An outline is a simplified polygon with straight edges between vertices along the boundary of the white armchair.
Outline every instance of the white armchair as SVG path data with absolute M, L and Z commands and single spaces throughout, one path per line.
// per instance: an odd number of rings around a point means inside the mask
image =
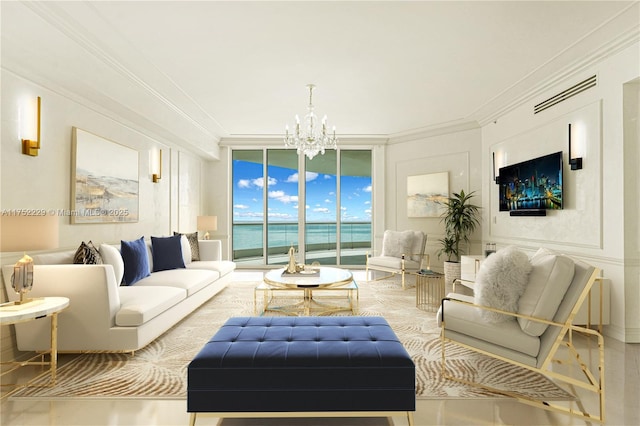
M 386 230 L 383 236 L 382 251 L 379 256 L 374 256 L 368 252 L 366 254 L 366 276 L 369 281 L 369 270 L 380 270 L 391 274 L 376 279 L 387 278 L 396 274 L 400 274 L 401 278 L 402 288 L 405 289 L 405 273 L 420 270 L 422 265 L 422 260 L 424 256 L 426 241 L 426 234 L 420 231 L 396 231 Z
M 474 297 L 450 293 L 442 302 L 438 315 L 441 331 L 442 353 L 442 373 L 444 377 L 511 396 L 525 403 L 549 410 L 561 412 L 604 423 L 604 341 L 602 335 L 594 330 L 573 325 L 573 320 L 599 274 L 600 270 L 581 261 L 540 249 L 532 259 L 533 266 L 525 292 L 519 299 L 517 313 L 478 304 Z M 563 382 L 575 388 L 580 388 L 594 393 L 599 400 L 599 414 L 588 413 L 579 400 L 576 408 L 549 401 L 539 400 L 520 394 L 517 389 L 510 390 L 498 389 L 454 375 L 447 367 L 446 350 L 451 345 L 460 346 L 541 374 L 555 381 Z M 598 350 L 596 371 L 592 371 L 580 357 L 573 343 L 572 335 L 576 331 L 596 338 Z M 554 370 L 550 365 L 562 357 L 561 363 L 576 363 L 575 371 L 584 373 L 583 380 Z M 495 322 L 494 314 L 507 315 L 503 322 Z M 565 348 L 568 353 L 558 353 L 561 348 Z

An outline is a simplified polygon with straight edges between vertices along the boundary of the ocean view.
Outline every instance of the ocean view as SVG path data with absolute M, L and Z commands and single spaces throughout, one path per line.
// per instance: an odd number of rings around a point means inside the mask
M 233 227 L 233 246 L 234 258 L 241 258 L 247 256 L 254 256 L 257 250 L 261 250 L 263 238 L 263 223 L 235 223 Z M 306 243 L 310 251 L 335 249 L 336 237 L 336 223 L 325 222 L 321 223 L 306 223 Z M 283 254 L 292 244 L 298 248 L 298 222 L 282 222 L 268 224 L 268 246 L 270 253 L 275 249 L 282 248 Z M 372 231 L 370 222 L 350 222 L 341 224 L 341 245 L 343 249 L 370 247 Z

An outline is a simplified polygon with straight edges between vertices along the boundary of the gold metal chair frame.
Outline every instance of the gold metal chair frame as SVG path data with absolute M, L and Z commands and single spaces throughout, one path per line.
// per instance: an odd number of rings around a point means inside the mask
M 419 269 L 422 268 L 423 263 L 425 256 L 427 259 L 427 263 L 429 260 L 429 254 L 427 253 L 402 254 L 401 259 L 401 265 L 400 269 L 393 268 L 381 266 L 377 266 L 371 267 L 369 263 L 370 254 L 368 250 L 365 254 L 366 258 L 365 275 L 367 281 L 377 281 L 393 277 L 397 274 L 401 274 L 401 282 L 403 290 L 405 289 L 405 274 L 411 273 L 405 268 L 405 258 L 408 256 L 421 256 L 420 264 L 419 265 Z M 390 274 L 384 276 L 369 280 L 369 269 L 380 271 L 387 272 Z M 426 243 L 426 237 L 425 239 L 425 245 Z
M 605 415 L 604 337 L 599 332 L 585 327 L 576 326 L 572 324 L 574 318 L 588 294 L 600 271 L 596 268 L 589 279 L 567 319 L 563 324 L 538 318 L 474 304 L 448 297 L 442 301 L 441 353 L 441 370 L 443 377 L 465 384 L 478 387 L 514 398 L 523 403 L 547 410 L 572 415 L 588 420 L 604 423 Z M 468 305 L 481 309 L 496 312 L 561 328 L 557 337 L 540 367 L 531 366 L 451 339 L 446 337 L 446 314 L 444 310 L 444 300 Z M 588 413 L 578 399 L 578 409 L 572 408 L 573 402 L 567 407 L 545 401 L 537 400 L 517 393 L 494 388 L 477 382 L 470 381 L 454 376 L 447 371 L 446 364 L 446 343 L 454 344 L 468 349 L 538 373 L 549 378 L 564 382 L 570 387 L 578 387 L 597 394 L 599 401 L 599 416 Z M 573 331 L 597 337 L 598 353 L 598 372 L 593 373 L 581 358 L 573 343 Z M 560 364 L 567 364 L 576 363 L 585 376 L 583 380 L 564 374 L 548 370 L 552 362 Z M 560 347 L 567 347 L 569 355 L 567 360 L 554 359 Z

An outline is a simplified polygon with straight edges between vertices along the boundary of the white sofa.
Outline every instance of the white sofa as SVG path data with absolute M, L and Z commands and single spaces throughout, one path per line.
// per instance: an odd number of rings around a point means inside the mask
M 191 261 L 190 252 L 184 254 L 185 268 L 153 272 L 152 257 L 149 256 L 151 274 L 130 286 L 121 285 L 116 276 L 123 276 L 117 263 L 94 265 L 73 264 L 75 250 L 49 253 L 34 256 L 34 285 L 29 297 L 62 296 L 70 298 L 70 306 L 58 316 L 58 351 L 63 352 L 82 352 L 87 351 L 128 352 L 137 350 L 147 345 L 228 285 L 235 269 L 235 262 L 222 260 L 220 240 L 199 240 L 200 261 Z M 37 351 L 48 350 L 50 343 L 50 319 L 45 319 L 15 325 L 18 350 Z M 12 265 L 3 266 L 3 277 L 9 300 L 17 300 L 17 296 L 11 287 Z

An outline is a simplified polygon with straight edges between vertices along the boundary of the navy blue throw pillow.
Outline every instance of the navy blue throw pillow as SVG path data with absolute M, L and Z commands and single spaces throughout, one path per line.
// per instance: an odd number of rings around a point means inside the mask
M 146 245 L 144 241 L 144 236 L 139 239 L 132 241 L 125 241 L 121 240 L 121 252 L 124 263 L 124 281 L 126 285 L 131 285 L 143 278 L 144 278 L 150 275 L 149 263 Z
M 182 254 L 181 235 L 175 235 L 177 236 L 165 237 L 151 237 L 153 264 L 153 272 L 182 268 L 185 268 L 185 266 Z

